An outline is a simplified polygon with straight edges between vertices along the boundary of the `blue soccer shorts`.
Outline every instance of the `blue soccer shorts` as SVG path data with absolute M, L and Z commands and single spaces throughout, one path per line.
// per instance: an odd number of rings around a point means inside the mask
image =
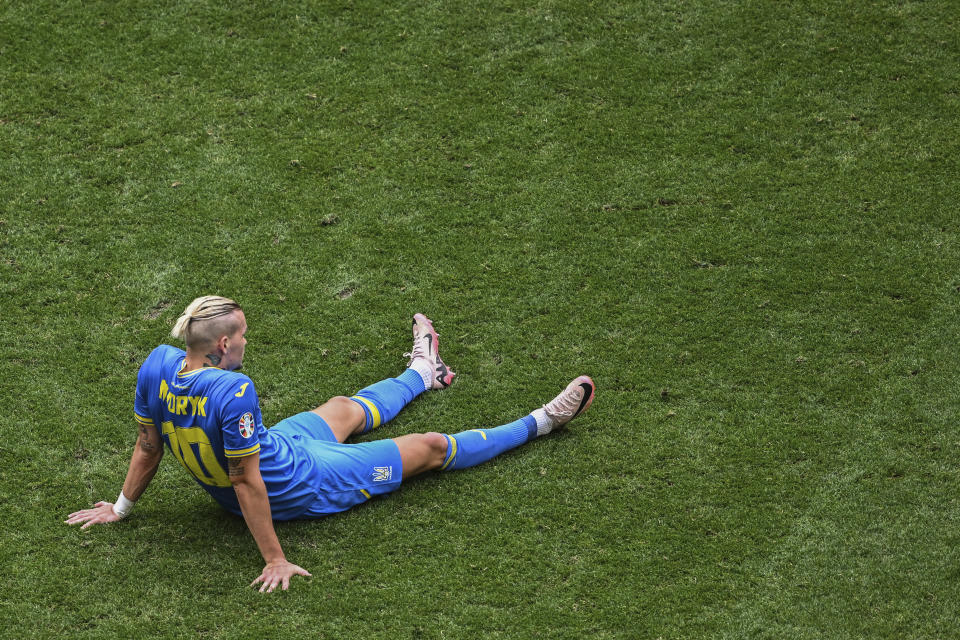
M 354 444 L 339 443 L 329 426 L 318 414 L 311 412 L 303 412 L 283 420 L 271 427 L 270 432 L 280 432 L 287 436 L 298 450 L 298 454 L 312 458 L 314 472 L 304 479 L 316 492 L 317 498 L 308 505 L 300 518 L 315 518 L 343 511 L 369 500 L 374 496 L 392 492 L 401 485 L 402 465 L 399 449 L 393 440 L 386 439 Z

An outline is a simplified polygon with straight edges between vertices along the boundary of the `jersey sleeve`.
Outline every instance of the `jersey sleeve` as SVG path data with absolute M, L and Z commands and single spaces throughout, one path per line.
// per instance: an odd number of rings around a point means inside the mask
M 258 421 L 260 414 L 257 395 L 252 381 L 245 376 L 236 379 L 225 392 L 219 421 L 223 439 L 224 455 L 228 458 L 240 458 L 259 452 L 260 448 Z
M 149 378 L 148 364 L 146 361 L 140 368 L 138 372 L 134 408 L 134 417 L 138 424 L 144 426 L 151 427 L 155 426 L 150 413 L 149 405 L 147 400 L 149 392 L 148 390 Z

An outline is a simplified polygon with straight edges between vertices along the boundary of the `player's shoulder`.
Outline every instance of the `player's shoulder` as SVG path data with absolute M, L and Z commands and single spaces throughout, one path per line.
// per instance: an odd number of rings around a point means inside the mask
M 222 421 L 228 421 L 242 414 L 258 411 L 259 400 L 252 381 L 247 375 L 232 371 L 218 370 L 211 380 L 209 391 L 209 395 L 213 406 L 217 407 L 218 415 Z
M 164 365 L 179 359 L 186 355 L 184 351 L 170 345 L 162 344 L 152 350 L 141 366 L 141 370 L 146 369 L 150 370 L 162 368 Z
M 217 370 L 216 378 L 213 382 L 212 387 L 224 395 L 231 393 L 237 397 L 241 397 L 249 391 L 254 396 L 254 385 L 252 379 L 247 375 L 237 371 Z
M 165 360 L 184 356 L 186 352 L 181 349 L 165 344 L 161 344 L 153 349 L 148 356 L 145 361 L 146 362 Z
M 182 349 L 165 344 L 162 344 L 158 346 L 151 352 L 150 357 L 155 357 L 166 361 L 167 360 L 177 359 L 185 356 L 186 352 Z

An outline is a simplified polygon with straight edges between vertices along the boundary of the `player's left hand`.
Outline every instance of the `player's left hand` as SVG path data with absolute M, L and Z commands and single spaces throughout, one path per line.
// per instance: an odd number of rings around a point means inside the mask
M 253 581 L 250 586 L 254 586 L 262 581 L 262 585 L 259 590 L 262 594 L 265 590 L 268 593 L 272 592 L 277 585 L 281 585 L 283 590 L 288 590 L 291 577 L 298 575 L 311 577 L 310 573 L 304 569 L 294 564 L 284 561 L 268 563 L 264 568 L 260 576 Z
M 94 508 L 78 511 L 70 514 L 65 522 L 71 525 L 85 523 L 80 529 L 86 529 L 94 524 L 98 524 L 116 522 L 121 519 L 113 510 L 113 503 L 101 501 L 95 504 Z

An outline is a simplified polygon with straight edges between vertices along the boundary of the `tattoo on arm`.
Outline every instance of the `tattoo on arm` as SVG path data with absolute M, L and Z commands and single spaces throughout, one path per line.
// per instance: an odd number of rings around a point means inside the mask
M 209 366 L 217 367 L 220 363 L 223 358 L 219 355 L 214 353 L 210 353 L 205 356 L 212 364 L 207 366 L 207 363 L 204 363 L 204 367 Z
M 242 477 L 245 472 L 244 466 L 238 461 L 232 459 L 228 459 L 228 473 L 229 477 Z
M 150 452 L 154 451 L 156 447 L 149 439 L 149 435 L 148 428 L 144 425 L 140 425 L 140 436 L 139 440 L 140 446 L 143 450 Z

